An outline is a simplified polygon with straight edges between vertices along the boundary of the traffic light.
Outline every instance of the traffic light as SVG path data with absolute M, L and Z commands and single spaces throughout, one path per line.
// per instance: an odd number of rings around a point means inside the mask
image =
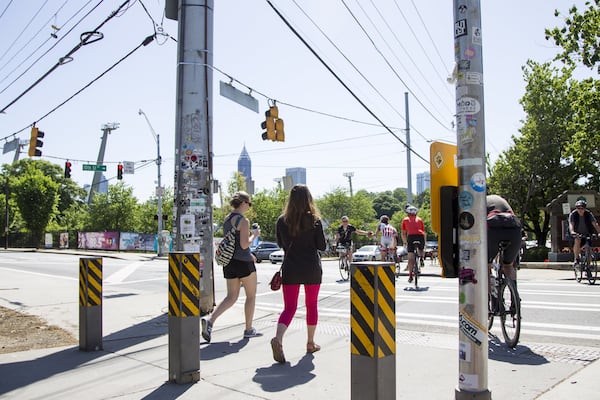
M 39 139 L 44 137 L 44 132 L 40 131 L 37 127 L 33 126 L 31 130 L 31 135 L 29 148 L 28 155 L 31 157 L 36 156 L 38 157 L 42 155 L 41 149 L 37 149 L 43 147 L 43 142 Z
M 122 164 L 118 164 L 117 169 L 117 178 L 118 180 L 122 180 L 123 178 L 123 166 Z
M 278 107 L 274 105 L 269 107 L 269 109 L 265 113 L 266 118 L 264 122 L 261 123 L 261 128 L 267 130 L 262 135 L 262 140 L 280 141 L 284 141 L 284 127 L 283 120 L 278 117 Z
M 71 167 L 72 165 L 70 161 L 66 161 L 65 164 L 64 177 L 67 178 L 71 178 Z

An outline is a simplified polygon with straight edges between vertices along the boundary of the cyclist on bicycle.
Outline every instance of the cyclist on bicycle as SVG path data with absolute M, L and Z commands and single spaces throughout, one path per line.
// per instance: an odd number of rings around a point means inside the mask
M 343 246 L 346 250 L 346 256 L 349 263 L 352 261 L 353 245 L 352 237 L 352 233 L 368 236 L 370 232 L 358 229 L 349 223 L 349 220 L 347 216 L 343 216 L 341 219 L 342 223 L 337 229 L 335 239 L 336 243 L 336 247 Z
M 408 204 L 405 210 L 407 216 L 403 219 L 401 227 L 401 235 L 403 244 L 408 252 L 408 266 L 409 276 L 408 281 L 410 284 L 413 280 L 413 269 L 417 261 L 415 257 L 415 243 L 417 240 L 420 244 L 416 245 L 420 258 L 423 257 L 423 251 L 425 243 L 425 229 L 423 220 L 417 216 L 418 209 Z
M 600 227 L 591 211 L 587 210 L 587 204 L 585 200 L 581 199 L 575 202 L 575 209 L 570 213 L 568 218 L 569 224 L 569 230 L 570 234 L 573 239 L 573 245 L 572 247 L 575 258 L 575 264 L 579 264 L 580 260 L 581 238 L 591 234 L 595 232 L 600 233 Z
M 395 260 L 396 238 L 397 234 L 397 230 L 389 223 L 389 217 L 386 215 L 382 215 L 380 218 L 380 222 L 374 234 L 377 238 L 381 232 L 380 248 L 381 252 L 382 260 L 387 260 L 387 254 L 388 250 L 393 251 L 394 253 L 394 258 Z
M 504 260 L 499 260 L 502 262 L 504 275 L 511 279 L 516 283 L 517 277 L 516 269 L 514 263 L 518 256 L 520 251 L 522 238 L 521 233 L 522 229 L 520 221 L 513 211 L 507 200 L 498 195 L 486 195 L 487 211 L 488 252 L 488 263 L 490 266 L 498 252 L 500 241 L 509 241 L 509 244 L 504 251 Z

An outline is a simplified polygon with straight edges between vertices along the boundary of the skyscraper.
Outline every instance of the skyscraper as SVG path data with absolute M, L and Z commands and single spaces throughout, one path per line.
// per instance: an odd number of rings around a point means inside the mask
M 247 151 L 244 144 L 241 154 L 238 159 L 238 172 L 245 177 L 246 186 L 248 193 L 253 194 L 253 184 L 251 170 L 251 160 Z
M 292 185 L 299 184 L 306 184 L 306 168 L 298 167 L 294 167 L 296 168 L 286 168 L 285 172 L 286 176 L 290 176 L 292 180 Z
M 417 179 L 417 194 L 419 194 L 430 188 L 430 173 L 428 172 L 421 172 L 423 173 L 418 173 L 416 177 Z

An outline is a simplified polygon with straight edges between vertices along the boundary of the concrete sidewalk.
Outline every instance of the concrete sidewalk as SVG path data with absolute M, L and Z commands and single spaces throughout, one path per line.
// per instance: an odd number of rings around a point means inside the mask
M 200 381 L 194 384 L 180 385 L 168 382 L 168 320 L 165 314 L 154 315 L 136 324 L 125 326 L 104 336 L 104 349 L 96 352 L 82 352 L 76 347 L 56 348 L 13 353 L 0 355 L 0 399 L 56 399 L 75 398 L 98 399 L 291 399 L 351 399 L 351 377 L 349 331 L 347 324 L 324 323 L 319 325 L 317 336 L 322 351 L 312 354 L 305 354 L 306 333 L 303 320 L 295 320 L 285 336 L 284 349 L 288 363 L 279 365 L 273 361 L 269 342 L 274 333 L 277 315 L 259 311 L 256 316 L 256 327 L 266 335 L 258 338 L 243 339 L 242 308 L 236 305 L 219 319 L 214 329 L 212 344 L 200 343 Z M 600 362 L 595 362 L 588 365 L 549 359 L 540 351 L 523 345 L 513 351 L 491 340 L 488 385 L 494 399 L 542 399 L 547 400 L 571 398 L 586 399 L 598 398 L 596 379 L 600 372 Z M 396 381 L 396 399 L 453 399 L 458 381 L 457 333 L 435 334 L 397 330 Z

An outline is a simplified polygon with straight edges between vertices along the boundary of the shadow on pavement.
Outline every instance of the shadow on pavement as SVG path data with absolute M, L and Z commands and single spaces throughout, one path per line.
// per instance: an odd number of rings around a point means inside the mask
M 503 362 L 507 362 L 511 364 L 532 365 L 540 365 L 550 363 L 543 355 L 537 354 L 528 347 L 524 345 L 517 345 L 515 349 L 506 346 L 497 336 L 491 334 L 489 335 L 488 350 L 488 355 L 489 359 Z
M 293 366 L 288 362 L 281 364 L 276 363 L 269 367 L 260 368 L 256 369 L 256 373 L 252 381 L 259 383 L 264 391 L 269 392 L 279 392 L 308 382 L 315 378 L 315 374 L 310 371 L 314 370 L 313 362 L 314 358 L 314 354 L 305 354 L 297 364 Z
M 36 359 L 3 364 L 0 365 L 0 395 L 30 384 L 78 367 L 95 360 L 130 347 L 153 339 L 159 336 L 168 334 L 168 319 L 166 313 L 146 321 L 137 324 L 103 337 L 103 350 L 92 352 L 80 351 L 78 346 L 65 349 Z
M 224 356 L 237 353 L 249 343 L 249 338 L 244 338 L 236 342 L 212 342 L 200 350 L 200 360 L 212 360 L 220 358 Z

